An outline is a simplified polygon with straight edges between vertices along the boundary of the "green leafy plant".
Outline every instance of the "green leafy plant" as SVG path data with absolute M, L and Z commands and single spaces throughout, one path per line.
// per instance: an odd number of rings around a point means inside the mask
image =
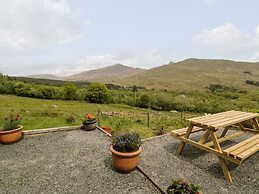
M 10 116 L 5 118 L 3 130 L 8 131 L 8 130 L 12 130 L 18 128 L 20 124 L 20 116 L 21 115 L 17 114 L 14 116 L 15 115 L 10 115 Z
M 192 183 L 188 183 L 183 179 L 173 179 L 172 182 L 172 184 L 168 187 L 167 192 L 167 194 L 199 194 L 201 193 L 197 190 L 199 190 L 199 186 Z
M 125 133 L 121 133 L 115 134 L 112 138 L 112 143 L 113 147 L 116 151 L 123 152 L 131 152 L 135 151 L 140 147 L 141 143 L 141 138 L 139 134 L 134 132 L 135 133 L 126 132 Z

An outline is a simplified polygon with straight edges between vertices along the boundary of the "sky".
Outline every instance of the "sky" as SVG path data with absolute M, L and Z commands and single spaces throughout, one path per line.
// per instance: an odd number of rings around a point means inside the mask
M 143 0 L 10 0 L 0 0 L 0 72 L 10 75 L 22 76 L 36 74 L 53 74 L 64 76 L 112 65 L 118 63 L 133 67 L 138 67 L 147 69 L 172 62 L 177 62 L 189 58 L 224 59 L 255 62 L 259 60 L 259 0 Z

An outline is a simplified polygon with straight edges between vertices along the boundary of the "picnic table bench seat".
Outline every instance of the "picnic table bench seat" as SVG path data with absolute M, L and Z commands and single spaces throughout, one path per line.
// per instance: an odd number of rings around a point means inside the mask
M 231 147 L 224 150 L 222 150 L 225 155 L 232 157 L 235 159 L 240 160 L 241 162 L 250 156 L 255 153 L 259 150 L 259 134 L 258 134 L 249 138 L 244 141 L 237 144 Z
M 184 136 L 186 133 L 188 129 L 188 127 L 179 129 L 175 130 L 172 130 L 171 132 L 171 136 L 175 137 Z M 205 129 L 198 127 L 193 127 L 192 131 L 190 132 L 192 133 L 197 132 Z

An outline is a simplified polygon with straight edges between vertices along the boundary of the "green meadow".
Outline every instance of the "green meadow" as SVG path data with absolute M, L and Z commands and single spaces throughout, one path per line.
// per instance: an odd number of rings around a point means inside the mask
M 113 114 L 113 116 L 100 115 L 100 122 L 101 126 L 112 126 L 113 130 L 118 131 L 135 131 L 140 133 L 143 139 L 149 137 L 169 132 L 170 130 L 186 126 L 185 118 L 197 115 L 197 113 L 183 113 L 175 112 L 155 111 L 147 109 L 132 107 L 126 105 L 110 104 L 97 104 L 75 101 L 53 100 L 37 99 L 33 98 L 21 97 L 10 95 L 0 95 L 0 126 L 2 126 L 5 117 L 11 114 L 20 114 L 21 118 L 21 123 L 24 127 L 24 130 L 29 130 L 46 128 L 68 126 L 74 126 L 81 125 L 82 118 L 87 114 L 92 114 L 96 117 L 98 117 L 98 111 Z M 147 120 L 147 112 L 150 112 L 150 126 L 148 129 Z M 68 123 L 66 119 L 72 116 L 75 120 L 74 123 Z

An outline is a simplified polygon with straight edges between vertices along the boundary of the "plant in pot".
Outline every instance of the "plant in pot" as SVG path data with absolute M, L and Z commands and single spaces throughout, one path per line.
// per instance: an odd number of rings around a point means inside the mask
M 116 170 L 123 173 L 128 173 L 135 169 L 139 161 L 140 155 L 142 148 L 140 147 L 141 143 L 141 139 L 139 133 L 134 133 L 127 132 L 123 133 L 120 133 L 113 135 L 112 140 L 112 145 L 110 146 L 110 150 L 112 154 L 112 158 L 113 164 Z
M 87 114 L 82 120 L 82 125 L 83 123 L 82 129 L 89 131 L 93 130 L 95 129 L 97 125 L 96 126 L 97 121 L 93 115 L 89 114 Z
M 6 144 L 17 142 L 22 138 L 22 130 L 23 126 L 20 125 L 20 118 L 19 114 L 15 115 L 17 116 L 11 115 L 10 116 L 5 118 L 4 125 L 3 129 L 1 130 L 0 131 L 0 142 Z
M 172 183 L 167 189 L 167 194 L 200 194 L 202 193 L 197 190 L 199 190 L 199 186 L 192 183 L 189 183 L 187 182 L 183 179 L 174 179 L 173 178 Z

